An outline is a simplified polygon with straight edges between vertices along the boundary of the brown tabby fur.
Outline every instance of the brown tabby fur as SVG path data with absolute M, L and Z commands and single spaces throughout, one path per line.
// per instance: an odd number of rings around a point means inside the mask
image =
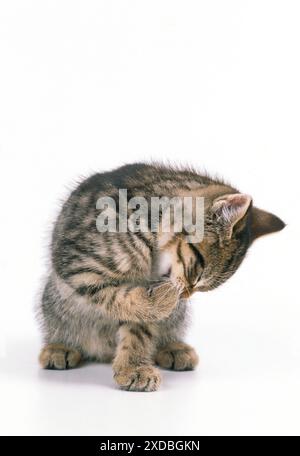
M 275 216 L 253 207 L 251 199 L 225 183 L 199 174 L 191 169 L 178 169 L 155 164 L 136 164 L 125 166 L 114 171 L 95 175 L 82 182 L 72 193 L 64 205 L 54 227 L 51 250 L 52 266 L 40 305 L 39 316 L 44 336 L 44 347 L 40 355 L 40 363 L 43 368 L 62 369 L 74 367 L 86 358 L 106 362 L 113 361 L 114 379 L 121 389 L 139 391 L 155 391 L 161 382 L 160 372 L 154 364 L 164 368 L 178 370 L 194 369 L 199 360 L 193 348 L 183 342 L 187 318 L 188 298 L 193 292 L 211 290 L 227 280 L 238 268 L 252 242 L 259 236 L 280 230 L 284 227 L 283 222 Z M 99 233 L 96 228 L 96 218 L 99 212 L 96 208 L 97 199 L 102 196 L 110 196 L 117 201 L 119 189 L 127 189 L 128 197 L 143 196 L 148 200 L 153 196 L 205 196 L 204 240 L 196 244 L 187 243 L 185 234 L 114 232 Z

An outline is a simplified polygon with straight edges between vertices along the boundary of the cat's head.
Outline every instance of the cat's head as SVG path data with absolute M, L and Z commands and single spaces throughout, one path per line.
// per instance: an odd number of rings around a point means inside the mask
M 204 237 L 201 243 L 186 243 L 182 237 L 166 252 L 171 263 L 169 274 L 174 281 L 184 283 L 185 288 L 184 297 L 196 291 L 209 291 L 222 284 L 234 274 L 243 260 L 249 247 L 254 240 L 262 236 L 282 230 L 285 226 L 284 222 L 274 215 L 253 206 L 251 196 L 239 193 L 230 193 L 218 197 L 210 201 L 205 211 L 204 230 Z

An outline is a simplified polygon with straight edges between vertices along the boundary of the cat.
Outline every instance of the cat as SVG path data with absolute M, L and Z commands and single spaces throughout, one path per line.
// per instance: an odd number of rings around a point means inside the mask
M 253 206 L 251 197 L 240 192 L 223 181 L 199 174 L 191 168 L 179 168 L 157 164 L 138 163 L 124 166 L 110 172 L 96 174 L 83 181 L 71 194 L 63 206 L 54 227 L 51 248 L 51 270 L 37 311 L 45 343 L 38 359 L 43 369 L 61 369 L 74 368 L 87 358 L 112 363 L 115 383 L 122 389 L 133 391 L 156 391 L 162 379 L 158 367 L 180 371 L 194 369 L 199 361 L 194 349 L 184 342 L 188 313 L 188 298 L 196 291 L 209 291 L 220 285 L 231 277 L 240 265 L 249 247 L 256 238 L 283 229 L 285 225 L 278 217 Z M 135 232 L 104 231 L 100 233 L 96 225 L 98 215 L 97 202 L 100 197 L 110 197 L 115 203 L 117 218 L 120 205 L 118 198 L 120 188 L 127 190 L 127 199 L 138 196 L 148 200 L 152 197 L 196 196 L 204 198 L 204 235 L 201 242 L 187 242 L 186 232 L 139 231 Z

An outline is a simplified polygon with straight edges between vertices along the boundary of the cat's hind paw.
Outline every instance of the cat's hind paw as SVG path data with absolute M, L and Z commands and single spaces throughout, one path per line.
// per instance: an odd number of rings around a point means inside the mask
M 47 369 L 56 369 L 61 370 L 75 367 L 80 363 L 81 359 L 81 354 L 76 350 L 68 348 L 62 344 L 49 344 L 44 347 L 41 352 L 39 357 L 39 361 L 42 368 Z
M 199 361 L 198 355 L 192 347 L 182 342 L 173 342 L 168 345 L 157 352 L 155 359 L 156 364 L 162 368 L 174 370 L 178 371 L 191 370 L 195 369 Z

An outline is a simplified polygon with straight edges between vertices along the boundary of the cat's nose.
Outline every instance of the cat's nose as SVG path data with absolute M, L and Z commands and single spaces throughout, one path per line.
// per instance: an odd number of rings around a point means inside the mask
M 183 292 L 181 296 L 181 297 L 185 298 L 189 298 L 190 297 L 197 291 L 199 290 L 194 287 L 186 287 Z
M 182 292 L 181 296 L 182 298 L 186 298 L 190 297 L 191 293 L 192 292 L 190 292 L 186 289 Z

